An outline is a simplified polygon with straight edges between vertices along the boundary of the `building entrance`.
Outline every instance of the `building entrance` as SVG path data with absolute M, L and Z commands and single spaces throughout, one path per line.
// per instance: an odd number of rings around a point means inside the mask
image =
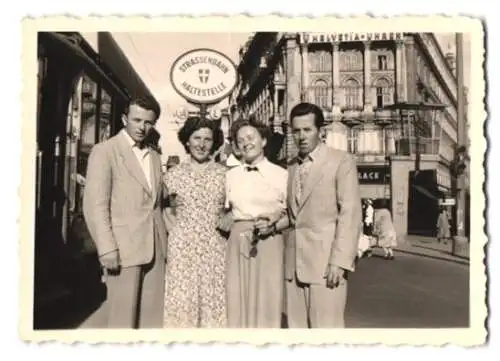
M 440 196 L 437 186 L 437 179 L 436 170 L 422 170 L 417 173 L 414 171 L 410 171 L 409 177 L 408 200 L 408 234 L 432 237 L 436 237 L 436 225 L 438 214 L 438 203 Z

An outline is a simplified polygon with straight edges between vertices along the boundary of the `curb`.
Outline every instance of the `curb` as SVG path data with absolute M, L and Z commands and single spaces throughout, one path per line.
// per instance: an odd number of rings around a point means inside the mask
M 415 236 L 408 236 L 402 239 L 399 246 L 395 248 L 395 251 L 437 259 L 453 261 L 464 264 L 469 264 L 469 249 L 468 245 L 457 245 L 455 254 L 450 253 L 452 245 L 449 243 L 445 245 L 438 243 L 435 239 L 429 238 L 420 239 Z

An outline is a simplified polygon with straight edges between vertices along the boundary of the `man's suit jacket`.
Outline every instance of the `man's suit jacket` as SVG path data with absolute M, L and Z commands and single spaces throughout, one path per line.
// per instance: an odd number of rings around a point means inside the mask
M 96 244 L 99 256 L 118 249 L 122 267 L 136 266 L 149 263 L 153 259 L 155 232 L 162 247 L 163 252 L 160 256 L 164 258 L 166 254 L 167 233 L 161 209 L 164 185 L 161 174 L 161 162 L 159 153 L 155 149 L 150 149 L 151 169 L 151 181 L 154 186 L 152 191 L 149 186 L 138 160 L 124 134 L 119 133 L 108 140 L 93 147 L 88 161 L 86 185 L 84 190 L 83 207 L 84 216 L 91 235 Z
M 362 215 L 356 163 L 352 156 L 345 152 L 328 147 L 321 144 L 310 167 L 300 201 L 296 201 L 296 185 L 295 178 L 299 160 L 295 159 L 289 167 L 288 194 L 288 211 L 292 227 L 286 247 L 285 256 L 285 278 L 292 281 L 295 271 L 299 281 L 304 283 L 321 284 L 325 282 L 324 276 L 327 265 L 331 263 L 353 272 L 359 237 L 361 230 L 361 221 Z

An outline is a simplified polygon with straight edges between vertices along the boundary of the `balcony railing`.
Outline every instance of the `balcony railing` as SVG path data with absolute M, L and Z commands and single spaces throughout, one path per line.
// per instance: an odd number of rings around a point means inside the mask
M 378 132 L 374 135 L 370 130 L 371 136 L 363 136 L 363 129 L 356 129 L 353 134 L 347 137 L 345 141 L 348 152 L 358 155 L 383 156 L 388 155 L 395 155 L 408 156 L 416 154 L 417 150 L 424 155 L 438 155 L 440 150 L 439 148 L 440 144 L 439 139 L 420 138 L 418 141 L 412 137 L 397 138 L 392 132 L 388 132 L 385 129 Z
M 414 138 L 402 138 L 395 141 L 395 155 L 404 155 L 408 156 L 417 153 L 417 148 L 421 154 L 435 155 L 439 154 L 439 139 L 420 138 L 418 141 Z
M 275 73 L 274 76 L 274 81 L 277 83 L 284 84 L 286 82 L 286 78 L 284 73 Z

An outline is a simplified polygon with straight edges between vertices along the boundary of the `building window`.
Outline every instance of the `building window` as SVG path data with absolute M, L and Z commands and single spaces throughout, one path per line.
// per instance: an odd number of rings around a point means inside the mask
M 387 56 L 385 55 L 379 55 L 378 58 L 378 69 L 381 70 L 387 70 L 388 68 L 387 60 Z
M 353 71 L 358 70 L 362 70 L 363 68 L 362 54 L 358 51 L 354 51 L 350 50 L 352 51 L 346 51 L 341 53 L 341 70 Z
M 386 106 L 393 103 L 393 98 L 394 90 L 390 82 L 385 78 L 380 78 L 375 82 L 376 96 L 376 108 L 381 109 Z
M 383 88 L 381 87 L 377 87 L 376 90 L 376 105 L 378 109 L 379 109 L 383 108 L 384 104 L 383 99 Z
M 278 114 L 282 116 L 285 114 L 284 109 L 284 103 L 285 93 L 284 89 L 279 89 L 278 92 Z
M 358 130 L 354 128 L 349 128 L 347 132 L 347 140 L 348 152 L 355 154 L 358 152 Z
M 326 109 L 330 107 L 330 103 L 328 95 L 328 85 L 325 81 L 321 80 L 318 80 L 314 85 L 313 92 L 314 90 L 314 100 L 316 105 L 323 109 Z
M 383 154 L 383 140 L 382 129 L 376 127 L 370 126 L 363 126 L 362 128 L 358 128 L 357 142 L 358 140 L 357 150 L 359 154 Z
M 332 65 L 332 57 L 330 52 L 325 50 L 316 50 L 309 53 L 311 57 L 311 72 L 327 72 L 331 71 Z
M 346 81 L 344 85 L 345 97 L 345 109 L 356 109 L 362 107 L 361 99 L 362 89 L 360 85 L 356 80 L 351 78 Z

